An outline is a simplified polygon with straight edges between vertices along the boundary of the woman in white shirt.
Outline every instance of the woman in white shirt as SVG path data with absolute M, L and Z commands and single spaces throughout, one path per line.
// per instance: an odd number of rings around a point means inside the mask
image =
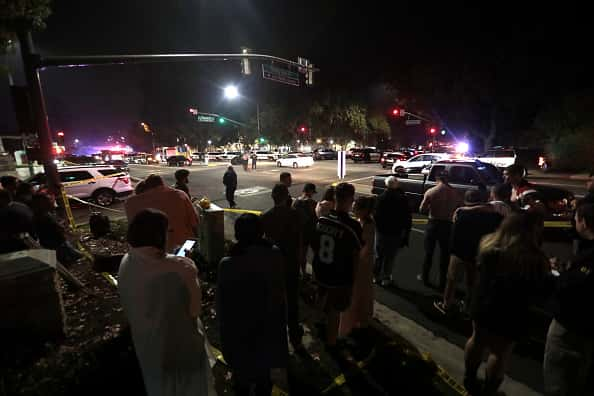
M 201 309 L 201 292 L 197 276 L 197 270 L 192 260 L 184 257 L 178 257 L 165 253 L 167 240 L 168 218 L 163 212 L 153 209 L 144 209 L 133 218 L 128 228 L 128 239 L 131 249 L 122 260 L 119 271 L 119 289 L 122 306 L 130 324 L 133 342 L 143 375 L 148 396 L 167 395 L 214 395 L 212 376 L 205 346 L 206 337 L 202 329 L 199 317 Z

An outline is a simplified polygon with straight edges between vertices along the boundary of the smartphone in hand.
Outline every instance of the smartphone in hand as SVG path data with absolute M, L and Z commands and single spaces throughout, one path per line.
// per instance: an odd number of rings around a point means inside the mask
M 191 251 L 194 247 L 197 241 L 195 240 L 189 239 L 184 242 L 184 243 L 177 252 L 175 256 L 186 257 L 187 253 Z

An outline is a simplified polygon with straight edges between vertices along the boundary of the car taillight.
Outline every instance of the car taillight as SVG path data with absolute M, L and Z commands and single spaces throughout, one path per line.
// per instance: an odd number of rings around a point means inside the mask
M 381 158 L 380 162 L 385 162 L 386 159 L 385 158 Z

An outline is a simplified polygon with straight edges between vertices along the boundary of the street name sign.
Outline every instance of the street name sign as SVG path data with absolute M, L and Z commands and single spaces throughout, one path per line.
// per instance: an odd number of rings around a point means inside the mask
M 280 68 L 269 64 L 262 64 L 262 75 L 264 79 L 265 79 L 299 87 L 300 85 L 299 72 L 294 72 L 284 68 Z

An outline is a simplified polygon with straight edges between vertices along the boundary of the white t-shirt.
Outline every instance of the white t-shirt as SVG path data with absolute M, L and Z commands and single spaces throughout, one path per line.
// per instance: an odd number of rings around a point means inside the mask
M 193 261 L 188 258 L 162 254 L 159 250 L 151 247 L 131 248 L 122 260 L 119 271 L 119 290 L 122 306 L 130 324 L 133 341 L 144 379 L 146 389 L 148 396 L 181 395 L 206 395 L 215 394 L 212 385 L 212 376 L 205 348 L 205 337 L 198 317 L 201 307 L 201 292 L 197 277 L 197 271 Z

